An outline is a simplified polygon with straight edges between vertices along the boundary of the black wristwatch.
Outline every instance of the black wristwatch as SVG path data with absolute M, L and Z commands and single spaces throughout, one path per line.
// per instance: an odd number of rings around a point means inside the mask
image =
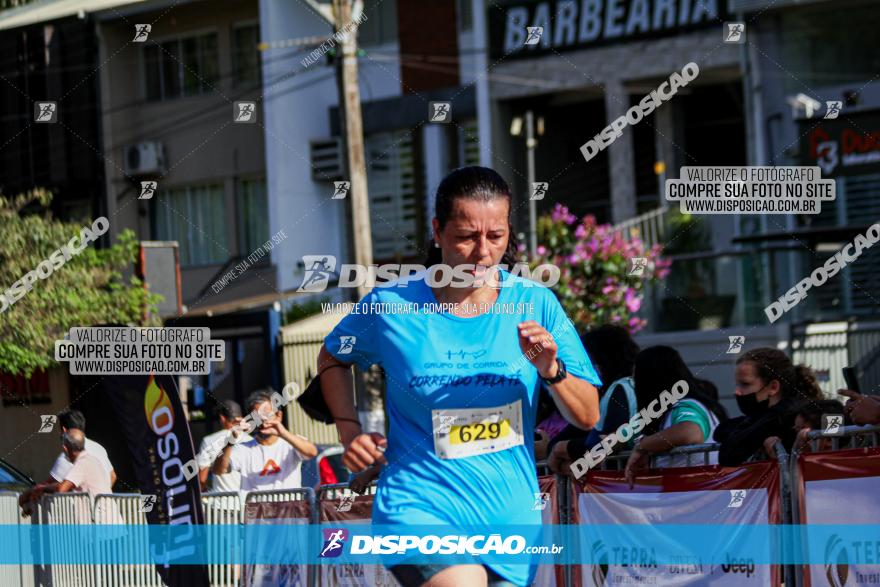
M 558 368 L 558 372 L 554 377 L 550 378 L 544 378 L 539 376 L 545 384 L 550 385 L 558 383 L 565 379 L 568 375 L 564 362 L 559 358 L 556 359 Z

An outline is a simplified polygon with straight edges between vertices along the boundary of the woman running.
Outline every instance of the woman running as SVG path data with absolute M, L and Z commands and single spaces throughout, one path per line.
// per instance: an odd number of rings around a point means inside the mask
M 383 466 L 371 517 L 374 524 L 495 526 L 510 524 L 541 525 L 541 512 L 533 507 L 538 489 L 533 449 L 538 386 L 546 385 L 561 413 L 572 423 L 589 430 L 599 419 L 597 387 L 602 384 L 562 307 L 549 289 L 493 266 L 503 263 L 512 268 L 516 249 L 510 226 L 511 194 L 508 185 L 493 169 L 471 166 L 450 172 L 437 189 L 432 244 L 427 265 L 470 266 L 475 287 L 431 286 L 426 271 L 388 287 L 377 287 L 360 301 L 360 311 L 350 313 L 326 338 L 318 359 L 321 386 L 345 448 L 344 464 L 355 473 L 377 463 Z M 534 565 L 485 563 L 461 565 L 395 565 L 389 568 L 403 586 L 528 586 L 536 575 Z M 352 363 L 365 368 L 379 363 L 386 372 L 388 436 L 362 432 L 353 403 Z M 405 313 L 412 304 L 453 304 L 451 312 Z M 372 303 L 387 304 L 385 313 L 369 313 Z

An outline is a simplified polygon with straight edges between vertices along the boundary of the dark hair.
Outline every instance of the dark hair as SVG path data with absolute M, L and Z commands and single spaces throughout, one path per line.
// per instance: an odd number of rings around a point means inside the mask
M 712 382 L 706 379 L 695 379 L 700 387 L 702 392 L 707 396 L 711 398 L 717 402 L 719 399 L 719 392 L 717 386 Z
M 825 397 L 811 368 L 801 364 L 794 365 L 790 358 L 783 352 L 777 349 L 769 347 L 761 347 L 746 352 L 736 360 L 736 365 L 748 361 L 754 363 L 758 377 L 767 385 L 774 380 L 780 381 L 782 397 L 789 397 L 799 399 L 818 400 Z
M 74 409 L 64 409 L 58 415 L 58 420 L 61 427 L 68 429 L 77 429 L 85 432 L 86 421 L 85 417 L 81 411 Z
M 833 414 L 844 415 L 844 406 L 839 400 L 820 400 L 818 401 L 805 402 L 799 409 L 796 414 L 800 416 L 807 422 L 811 429 L 816 430 L 822 428 L 821 418 L 823 414 Z
M 245 405 L 248 412 L 254 411 L 255 407 L 264 402 L 271 402 L 272 396 L 272 389 L 259 389 L 248 395 L 245 401 Z
M 512 198 L 509 184 L 496 172 L 488 167 L 470 166 L 456 169 L 449 173 L 437 187 L 434 216 L 437 218 L 441 231 L 452 216 L 455 200 L 464 199 L 486 202 L 504 198 L 508 201 L 508 220 L 509 236 L 507 248 L 500 262 L 511 268 L 517 261 L 517 242 L 509 217 L 512 210 Z M 423 265 L 429 267 L 442 262 L 441 250 L 434 246 L 433 238 L 429 238 L 427 245 L 427 257 Z
M 596 328 L 589 330 L 581 337 L 581 341 L 594 365 L 597 369 L 605 387 L 609 385 L 620 378 L 632 376 L 636 357 L 640 349 L 638 345 L 633 339 L 627 329 L 619 325 L 611 324 L 605 324 Z
M 238 403 L 231 399 L 227 399 L 220 402 L 214 409 L 214 414 L 217 419 L 221 416 L 228 420 L 236 418 L 242 417 L 242 410 Z
M 686 399 L 697 400 L 716 415 L 720 421 L 727 420 L 727 413 L 721 405 L 703 392 L 701 386 L 676 350 L 671 347 L 659 345 L 642 350 L 636 357 L 634 368 L 635 391 L 639 410 L 643 409 L 660 397 L 661 392 L 671 390 L 674 384 L 682 380 L 686 381 L 688 388 Z M 648 435 L 656 432 L 660 429 L 663 419 L 659 418 L 646 425 L 644 434 Z

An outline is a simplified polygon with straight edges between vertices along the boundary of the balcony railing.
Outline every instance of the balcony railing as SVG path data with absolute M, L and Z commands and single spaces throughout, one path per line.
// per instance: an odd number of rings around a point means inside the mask
M 661 242 L 668 229 L 668 225 L 666 216 L 669 211 L 669 207 L 662 207 L 652 211 L 639 215 L 617 224 L 613 227 L 615 231 L 620 233 L 628 241 L 638 237 L 648 247 L 652 246 Z

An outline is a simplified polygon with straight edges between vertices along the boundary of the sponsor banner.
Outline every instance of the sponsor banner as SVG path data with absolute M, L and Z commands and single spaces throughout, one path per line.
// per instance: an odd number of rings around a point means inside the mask
M 290 562 L 297 562 L 301 564 L 256 564 L 244 566 L 242 576 L 242 587 L 308 587 L 308 568 L 303 562 L 307 560 L 306 541 L 280 542 L 270 528 L 265 531 L 254 536 L 255 540 L 246 542 L 246 548 L 261 552 L 273 550 L 286 554 Z M 275 526 L 279 524 L 308 527 L 310 513 L 307 501 L 284 501 L 282 502 L 255 502 L 247 503 L 245 509 L 245 524 Z
M 163 525 L 168 532 L 183 528 L 185 533 L 176 532 L 174 541 L 165 541 L 152 533 L 150 547 L 152 561 L 164 583 L 170 587 L 209 587 L 208 568 L 203 565 L 188 565 L 174 564 L 177 560 L 200 555 L 205 545 L 192 539 L 193 527 L 204 523 L 198 477 L 186 468 L 195 467 L 193 442 L 174 379 L 169 376 L 138 375 L 134 376 L 113 375 L 102 377 L 101 383 L 106 399 L 112 406 L 125 436 L 139 488 L 142 494 L 158 496 L 153 508 L 145 512 L 148 524 Z
M 630 490 L 622 471 L 590 471 L 583 485 L 576 485 L 574 517 L 581 529 L 580 559 L 590 559 L 593 564 L 576 568 L 575 583 L 588 586 L 636 584 L 643 585 L 780 585 L 780 568 L 766 562 L 784 560 L 789 554 L 782 549 L 790 543 L 773 530 L 780 521 L 779 470 L 776 461 L 729 468 L 716 466 L 686 467 L 658 470 L 637 477 L 637 484 Z M 682 525 L 692 528 L 691 534 L 677 531 Z M 705 542 L 696 541 L 694 536 L 704 536 Z M 710 532 L 720 524 L 723 531 Z
M 536 497 L 536 507 L 544 506 L 542 510 L 542 524 L 548 526 L 560 524 L 559 515 L 558 488 L 556 477 L 552 475 L 538 477 L 538 483 L 541 500 Z M 564 585 L 564 568 L 559 565 L 539 565 L 532 586 L 537 587 L 554 587 Z
M 382 565 L 374 565 L 343 563 L 336 565 L 318 566 L 318 584 L 322 586 L 355 587 L 400 587 L 399 581 Z M 347 525 L 364 526 L 363 531 L 368 534 L 373 502 L 373 495 L 356 495 L 352 494 L 332 499 L 321 499 L 319 505 L 320 521 L 325 524 L 343 523 Z M 333 555 L 332 551 L 325 552 L 322 544 L 322 554 Z M 333 560 L 335 556 L 324 556 L 325 559 Z
M 880 502 L 876 499 L 880 491 L 880 448 L 865 448 L 850 450 L 800 455 L 798 459 L 798 503 L 801 524 L 822 525 L 828 524 L 832 528 L 840 528 L 839 524 L 880 524 Z M 824 553 L 825 565 L 810 565 L 804 569 L 805 587 L 831 587 L 880 585 L 880 533 L 867 540 L 850 532 L 829 531 L 823 536 L 811 534 L 806 546 L 813 554 Z
M 846 114 L 839 119 L 810 119 L 802 122 L 801 127 L 800 159 L 803 165 L 818 165 L 826 177 L 868 174 L 880 171 L 880 117 L 875 113 Z

